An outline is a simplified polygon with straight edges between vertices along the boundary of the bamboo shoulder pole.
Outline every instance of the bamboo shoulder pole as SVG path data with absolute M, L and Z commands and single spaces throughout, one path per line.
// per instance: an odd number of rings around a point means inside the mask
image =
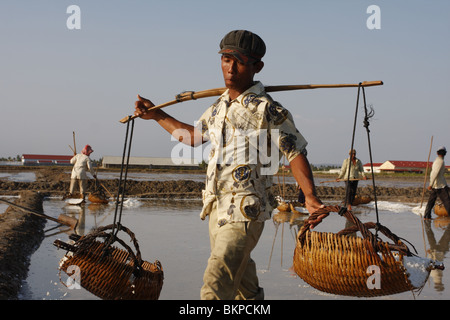
M 429 152 L 426 166 L 426 170 L 424 180 L 422 196 L 421 201 L 420 208 L 422 208 L 426 188 L 426 184 L 428 173 L 429 164 L 432 148 L 433 141 L 433 137 L 432 135 L 431 139 Z
M 74 149 L 73 150 L 75 156 L 77 153 L 76 145 L 75 138 L 75 133 L 73 130 L 73 135 Z
M 365 81 L 357 84 L 317 84 L 295 85 L 289 85 L 267 86 L 265 88 L 266 92 L 273 92 L 295 90 L 317 89 L 320 88 L 334 88 L 357 87 L 361 86 L 366 87 L 383 85 L 383 81 Z M 151 107 L 149 110 L 159 109 L 175 104 L 186 101 L 215 96 L 219 96 L 223 94 L 228 88 L 216 88 L 202 91 L 195 92 L 191 91 L 181 93 L 177 95 L 175 100 L 169 101 L 165 103 Z M 125 117 L 120 120 L 121 123 L 126 123 L 131 120 L 137 117 L 134 115 Z

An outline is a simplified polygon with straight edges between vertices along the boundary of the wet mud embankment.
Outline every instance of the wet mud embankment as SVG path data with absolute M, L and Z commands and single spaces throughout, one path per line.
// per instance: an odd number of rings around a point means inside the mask
M 31 255 L 40 245 L 44 237 L 44 228 L 46 220 L 42 218 L 24 211 L 13 206 L 9 206 L 4 213 L 0 213 L 0 300 L 12 300 L 16 299 L 21 287 L 22 281 L 26 279 Z M 39 212 L 43 212 L 43 197 L 36 192 L 30 191 L 22 191 L 18 199 L 14 203 L 20 206 Z
M 174 199 L 200 199 L 205 183 L 188 180 L 164 181 L 149 181 L 127 180 L 125 195 L 129 197 L 153 198 Z M 28 190 L 38 192 L 45 196 L 61 197 L 68 192 L 69 186 L 69 181 L 47 181 L 25 182 L 15 182 L 0 180 L 0 195 L 17 195 L 23 190 Z M 423 190 L 423 188 L 417 187 L 377 187 L 377 199 L 380 200 L 400 202 L 420 202 Z M 343 200 L 345 197 L 345 187 L 332 187 L 320 185 L 316 187 L 318 196 L 324 201 L 331 200 Z M 295 185 L 289 184 L 284 186 L 279 186 L 275 184 L 272 189 L 276 195 L 283 195 L 286 200 L 294 199 L 299 195 Z M 101 183 L 112 195 L 117 196 L 119 181 L 117 180 L 102 180 Z M 358 187 L 358 194 L 362 196 L 367 196 L 374 197 L 374 190 L 372 186 Z M 96 188 L 103 188 L 95 183 L 91 178 L 88 182 L 88 192 L 94 192 Z M 425 191 L 425 199 L 428 198 L 429 191 Z
M 70 174 L 65 167 L 45 167 L 33 168 L 23 167 L 14 169 L 17 171 L 26 169 L 34 172 L 37 180 L 32 182 L 12 181 L 5 179 L 0 179 L 0 195 L 16 195 L 25 190 L 38 192 L 45 196 L 61 197 L 68 192 L 70 183 Z M 174 199 L 200 199 L 202 190 L 204 186 L 203 182 L 188 180 L 159 180 L 151 181 L 127 179 L 125 196 L 132 197 Z M 378 200 L 416 203 L 421 201 L 423 190 L 423 177 L 404 177 L 392 175 L 385 177 L 376 177 L 380 181 L 387 180 L 392 187 L 376 186 L 376 194 Z M 345 188 L 343 184 L 334 186 L 323 186 L 319 182 L 316 186 L 318 196 L 325 202 L 329 200 L 343 200 L 345 196 Z M 96 188 L 104 191 L 103 186 L 114 196 L 118 194 L 119 179 L 102 179 L 98 183 L 93 179 L 88 179 L 88 192 L 95 192 Z M 280 185 L 275 184 L 273 190 L 276 195 L 282 195 L 286 200 L 296 199 L 299 193 L 294 184 Z M 373 186 L 360 186 L 357 193 L 361 196 L 369 196 L 374 198 Z M 395 187 L 395 182 L 406 182 L 414 182 L 418 187 Z M 429 191 L 425 190 L 424 199 L 428 199 Z M 154 172 L 164 178 L 164 172 Z M 333 179 L 333 175 L 328 178 Z

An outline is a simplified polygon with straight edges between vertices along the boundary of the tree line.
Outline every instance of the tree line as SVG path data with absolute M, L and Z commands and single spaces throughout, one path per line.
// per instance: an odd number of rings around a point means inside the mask
M 0 161 L 16 161 L 20 162 L 21 160 L 21 156 L 19 155 L 18 154 L 15 158 L 11 157 L 6 157 L 8 158 L 2 157 L 1 156 Z

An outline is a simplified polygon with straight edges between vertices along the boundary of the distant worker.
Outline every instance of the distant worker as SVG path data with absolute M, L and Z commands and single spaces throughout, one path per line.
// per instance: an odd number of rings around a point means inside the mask
M 78 181 L 79 185 L 80 193 L 84 200 L 85 194 L 87 187 L 87 172 L 88 170 L 95 179 L 96 175 L 94 174 L 92 161 L 89 157 L 93 150 L 90 145 L 86 145 L 80 154 L 75 154 L 73 158 L 69 162 L 74 165 L 72 170 L 70 186 L 68 198 L 73 196 L 76 182 Z
M 449 189 L 447 185 L 446 180 L 444 176 L 446 170 L 445 165 L 444 158 L 447 152 L 445 147 L 440 147 L 437 151 L 437 157 L 433 163 L 432 168 L 430 175 L 430 182 L 428 188 L 431 192 L 428 201 L 424 214 L 424 219 L 431 219 L 431 211 L 435 204 L 437 197 L 439 197 L 443 204 L 447 212 L 450 213 L 450 202 Z
M 356 150 L 353 149 L 348 152 L 350 157 L 344 160 L 341 169 L 340 173 L 336 181 L 345 181 L 346 189 L 346 204 L 351 207 L 356 195 L 358 185 L 358 181 L 362 179 L 367 181 L 367 178 L 364 173 L 362 162 L 356 158 Z M 350 174 L 348 173 L 350 169 Z

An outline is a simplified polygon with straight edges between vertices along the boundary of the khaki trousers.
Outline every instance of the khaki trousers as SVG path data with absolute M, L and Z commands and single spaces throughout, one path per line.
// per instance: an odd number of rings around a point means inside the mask
M 260 300 L 264 299 L 264 293 L 263 289 L 259 287 L 259 282 L 257 276 L 255 262 L 251 259 L 250 254 L 258 242 L 264 227 L 264 223 L 255 221 L 245 222 L 228 223 L 220 227 L 217 224 L 217 209 L 213 207 L 213 209 L 209 216 L 209 227 L 211 250 L 211 254 L 204 275 L 204 284 L 201 290 L 201 300 L 218 300 L 249 299 Z
M 71 179 L 69 191 L 69 193 L 73 195 L 74 193 L 76 181 L 80 182 L 79 183 L 80 194 L 85 195 L 85 191 L 87 186 L 87 179 Z

